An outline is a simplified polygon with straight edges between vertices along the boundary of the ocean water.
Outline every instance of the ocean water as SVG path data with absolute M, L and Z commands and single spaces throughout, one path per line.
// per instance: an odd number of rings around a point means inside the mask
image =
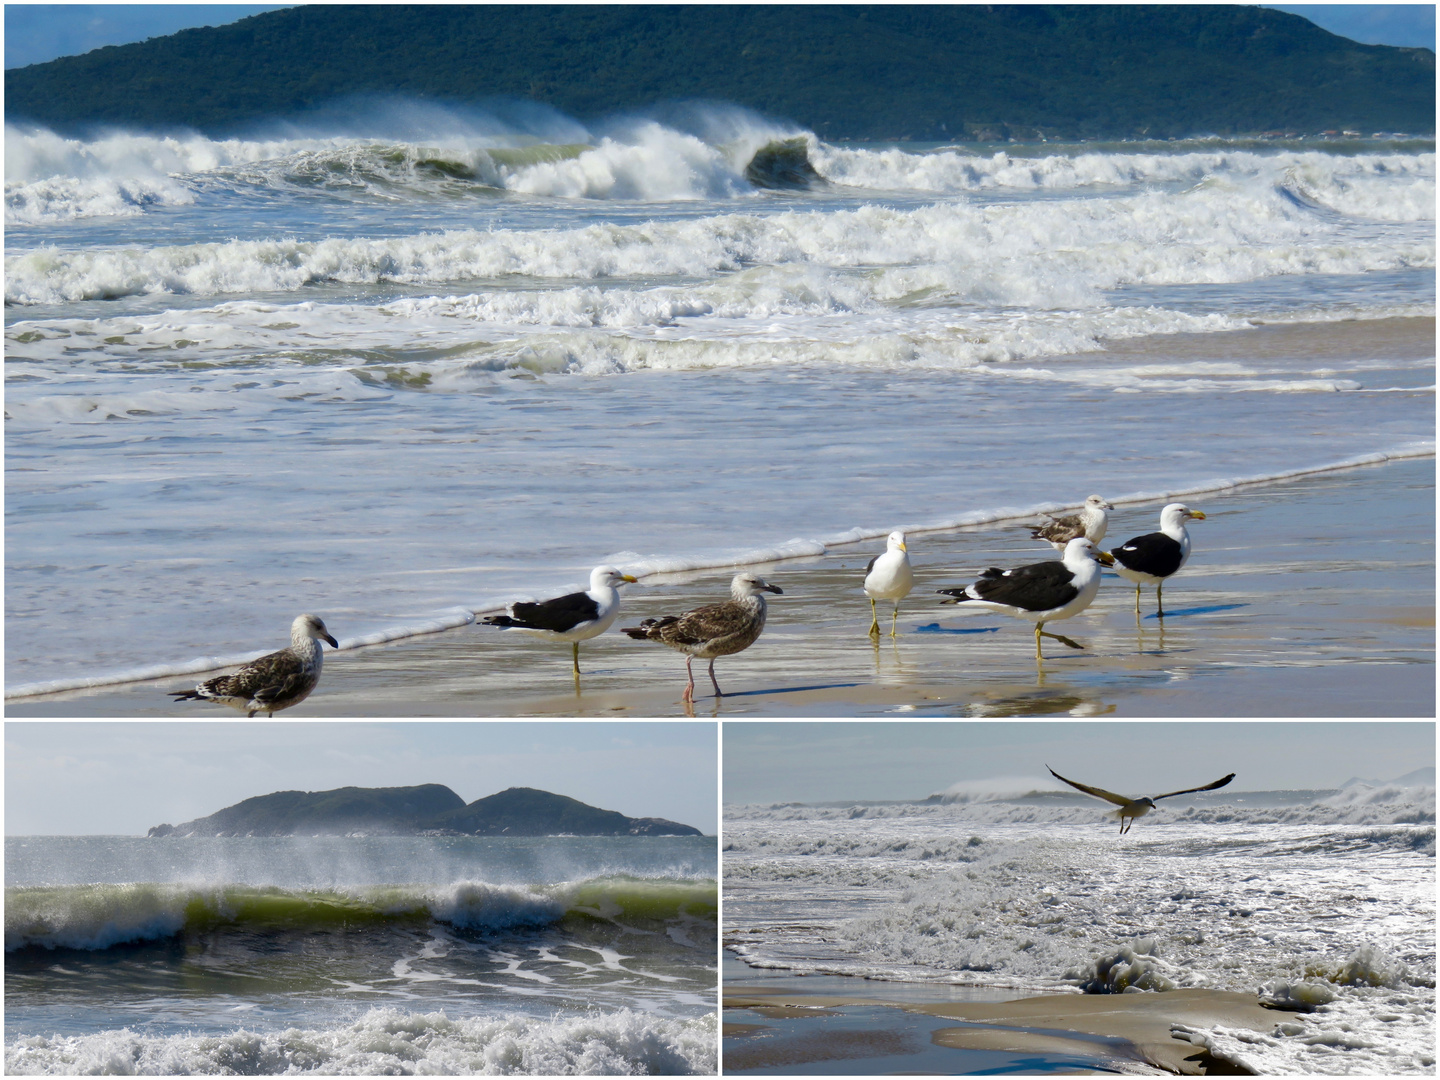
M 1434 318 L 1434 142 L 1186 143 L 1010 147 L 829 145 L 812 134 L 722 107 L 589 126 L 538 112 L 524 122 L 396 105 L 323 128 L 279 127 L 232 140 L 113 132 L 83 140 L 6 126 L 6 686 L 11 694 L 199 670 L 278 647 L 295 613 L 316 611 L 346 646 L 461 625 L 508 600 L 581 585 L 603 560 L 639 576 L 821 550 L 899 528 L 976 522 L 1084 499 L 1152 496 L 1434 450 L 1434 358 L 1386 346 L 1334 354 L 1288 343 L 1286 328 Z M 1218 358 L 1190 344 L 1258 326 L 1277 330 L 1268 348 Z
M 1122 835 L 1100 804 L 1082 795 L 1022 792 L 994 783 L 921 803 L 728 806 L 724 826 L 725 947 L 755 970 L 830 975 L 817 981 L 816 992 L 846 994 L 842 982 L 865 980 L 865 998 L 945 1000 L 960 988 L 1000 988 L 1016 993 L 1066 989 L 1108 994 L 1199 987 L 1253 994 L 1277 1007 L 1275 1031 L 1268 1034 L 1223 1029 L 1192 1032 L 1192 1040 L 1257 1074 L 1430 1074 L 1435 1070 L 1435 797 L 1433 781 L 1415 786 L 1355 784 L 1339 791 L 1217 792 L 1168 800 Z
M 501 839 L 469 837 L 143 838 L 137 837 L 8 837 L 5 843 L 5 1049 L 6 1073 L 685 1074 L 717 1071 L 715 838 L 562 837 Z

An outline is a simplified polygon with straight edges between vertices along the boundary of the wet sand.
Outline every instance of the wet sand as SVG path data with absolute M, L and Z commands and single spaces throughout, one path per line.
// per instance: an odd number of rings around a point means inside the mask
M 912 1073 L 916 1071 L 1068 1073 L 1099 1072 L 1196 1075 L 1244 1071 L 1171 1033 L 1176 1025 L 1202 1030 L 1217 1026 L 1267 1033 L 1284 1020 L 1284 1014 L 1258 1006 L 1253 995 L 1199 989 L 1120 995 L 1053 994 L 1002 1001 L 883 1001 L 884 988 L 868 994 L 804 993 L 803 978 L 790 977 L 768 987 L 726 987 L 723 1065 L 727 1072 Z M 920 1045 L 919 1034 L 928 1034 L 929 1047 Z
M 1155 618 L 1155 589 L 1142 591 L 1142 618 L 1134 616 L 1134 586 L 1108 572 L 1096 602 L 1084 614 L 1049 627 L 1085 646 L 1079 651 L 1047 639 L 1044 661 L 1036 665 L 1030 624 L 1009 617 L 942 606 L 935 589 L 968 583 L 983 567 L 1017 565 L 1053 556 L 1017 522 L 910 535 L 916 587 L 900 608 L 900 637 L 868 638 L 870 607 L 860 587 L 865 565 L 884 541 L 831 549 L 825 556 L 757 567 L 785 593 L 771 598 L 767 631 L 748 651 L 716 662 L 724 699 L 716 699 L 698 662 L 696 714 L 701 717 L 930 716 L 1434 716 L 1435 459 L 1422 457 L 1185 498 L 1208 517 L 1190 526 L 1195 553 L 1165 589 L 1166 618 Z M 321 685 L 310 699 L 280 716 L 683 716 L 684 658 L 666 648 L 612 632 L 582 645 L 580 693 L 571 679 L 569 647 L 476 625 L 385 645 L 328 653 Z M 231 719 L 235 712 L 203 703 L 174 704 L 165 692 L 195 684 L 193 676 L 6 702 L 7 716 L 166 716 Z M 653 578 L 626 588 L 619 627 L 722 598 L 732 570 Z M 1103 548 L 1157 528 L 1159 501 L 1117 508 Z

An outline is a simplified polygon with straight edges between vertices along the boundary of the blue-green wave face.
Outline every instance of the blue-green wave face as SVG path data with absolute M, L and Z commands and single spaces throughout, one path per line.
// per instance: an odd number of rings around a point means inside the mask
M 215 1027 L 219 1003 L 252 1002 L 273 1013 L 297 1008 L 296 1001 L 343 1018 L 361 1004 L 396 1000 L 452 1009 L 457 998 L 477 1005 L 496 997 L 544 1009 L 651 1008 L 668 1015 L 692 1015 L 715 1004 L 718 895 L 716 881 L 607 876 L 545 886 L 515 886 L 466 881 L 440 886 L 400 885 L 318 890 L 239 885 L 118 884 L 6 889 L 6 1007 L 25 1014 L 63 996 L 67 1005 L 102 1014 L 113 1010 L 116 1028 L 132 1022 L 124 1002 L 169 1001 L 166 1023 Z
M 542 886 L 497 885 L 471 880 L 440 886 L 403 885 L 311 890 L 249 885 L 119 884 L 17 887 L 6 888 L 5 951 L 29 949 L 99 951 L 122 945 L 199 935 L 355 932 L 391 928 L 423 931 L 436 926 L 477 935 L 550 927 L 585 933 L 606 926 L 649 932 L 709 924 L 713 930 L 718 906 L 715 882 L 659 880 L 619 876 Z

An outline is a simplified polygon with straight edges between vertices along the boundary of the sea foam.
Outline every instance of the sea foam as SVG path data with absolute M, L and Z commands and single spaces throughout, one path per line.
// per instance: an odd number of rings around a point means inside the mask
M 241 1030 L 221 1036 L 152 1036 L 125 1029 L 78 1036 L 23 1036 L 6 1040 L 6 1073 L 30 1075 L 58 1074 L 291 1075 L 306 1073 L 352 1075 L 423 1074 L 446 1075 L 613 1075 L 715 1074 L 718 1070 L 717 1024 L 714 1015 L 686 1020 L 627 1010 L 548 1020 L 490 1016 L 469 1017 L 373 1008 L 353 1023 L 322 1029 L 291 1028 L 272 1032 Z

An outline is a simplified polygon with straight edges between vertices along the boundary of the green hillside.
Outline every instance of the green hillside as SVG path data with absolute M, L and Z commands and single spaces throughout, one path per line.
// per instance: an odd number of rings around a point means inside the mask
M 1297 16 L 1257 7 L 1116 5 L 952 6 L 501 6 L 441 5 L 303 6 L 6 72 L 6 115 L 67 130 L 101 123 L 155 129 L 186 126 L 217 134 L 266 118 L 295 116 L 349 94 L 391 94 L 450 103 L 519 99 L 547 104 L 581 120 L 682 99 L 730 102 L 800 124 L 830 139 L 944 139 L 971 136 L 1149 137 L 1338 129 L 1434 132 L 1434 52 L 1359 44 L 1328 33 Z

